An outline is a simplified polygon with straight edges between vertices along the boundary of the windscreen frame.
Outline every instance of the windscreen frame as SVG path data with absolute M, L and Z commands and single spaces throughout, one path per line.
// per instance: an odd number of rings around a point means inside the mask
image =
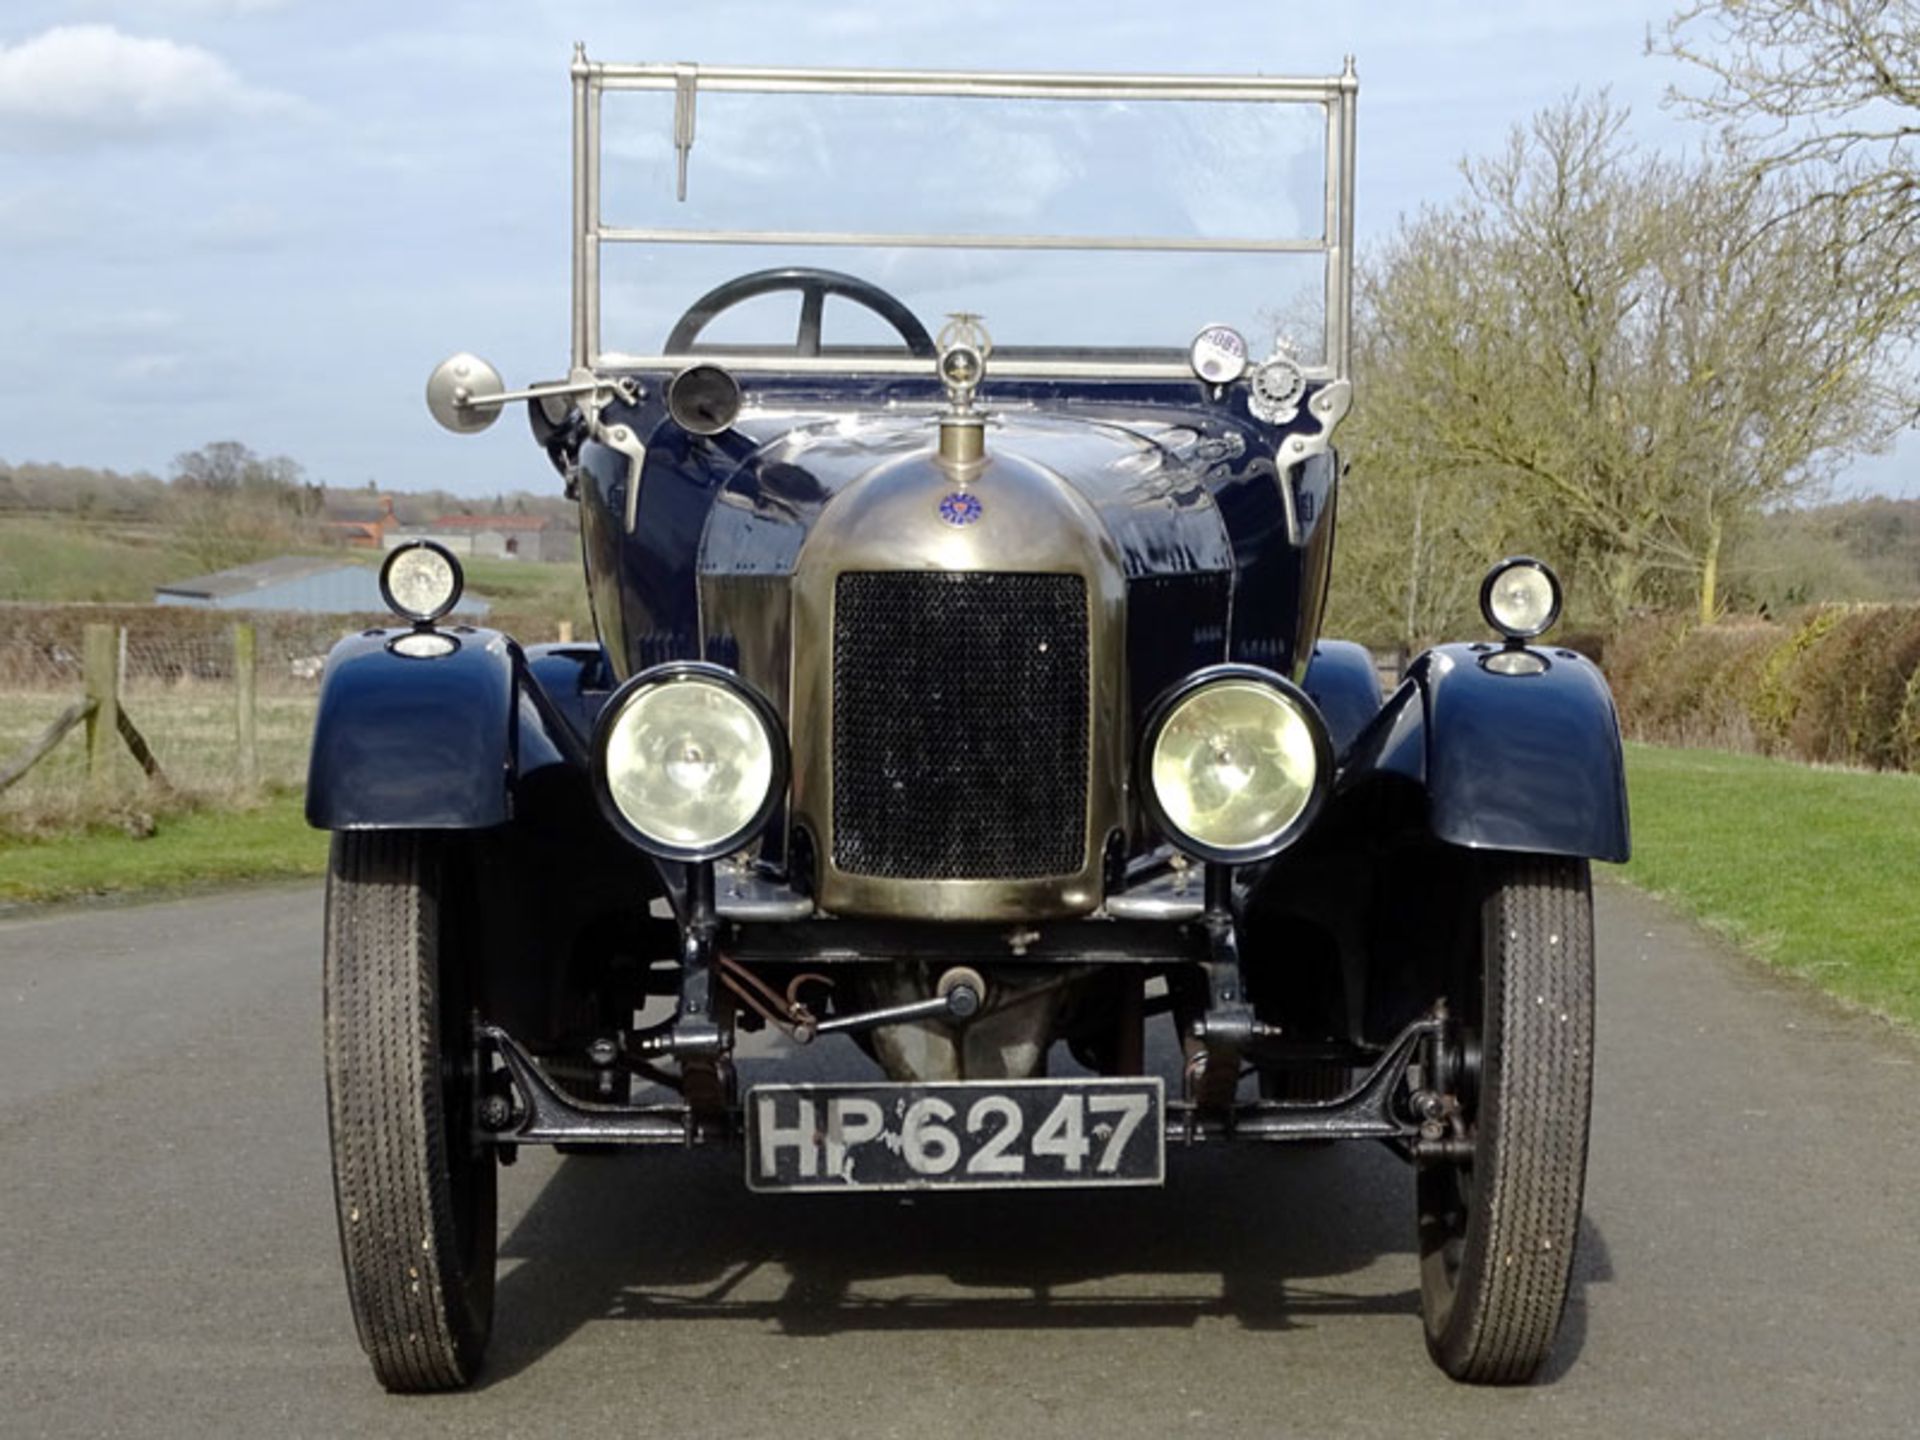
M 593 61 L 578 47 L 572 65 L 573 101 L 572 367 L 577 371 L 673 369 L 687 357 L 607 351 L 602 345 L 601 259 L 605 245 L 712 244 L 774 249 L 783 246 L 869 246 L 1088 251 L 1319 254 L 1324 265 L 1323 361 L 1303 367 L 1310 381 L 1349 379 L 1353 281 L 1353 193 L 1357 80 L 1350 56 L 1341 75 L 1321 78 L 1155 74 L 1070 74 L 1027 72 L 747 67 Z M 698 95 L 700 91 L 1069 100 L 1261 102 L 1320 107 L 1325 125 L 1324 212 L 1321 236 L 1267 240 L 1134 236 L 992 235 L 901 232 L 713 231 L 661 226 L 608 225 L 602 216 L 602 110 L 608 91 L 666 91 L 675 96 L 674 137 L 683 183 L 696 129 Z M 1013 378 L 1174 379 L 1192 375 L 1184 360 L 1129 358 L 1119 351 L 1110 357 L 1043 358 L 1009 355 L 995 361 L 996 373 Z M 923 374 L 928 362 L 909 357 L 773 356 L 742 351 L 701 355 L 744 373 Z

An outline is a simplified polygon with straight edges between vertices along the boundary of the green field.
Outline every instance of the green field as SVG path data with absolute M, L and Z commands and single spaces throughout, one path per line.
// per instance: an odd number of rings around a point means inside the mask
M 188 578 L 206 571 L 166 528 L 10 516 L 0 519 L 0 601 L 148 603 L 157 585 Z
M 1634 746 L 1627 748 L 1635 856 L 1624 875 L 1780 969 L 1805 978 L 1849 1002 L 1920 1029 L 1920 905 L 1915 882 L 1920 870 L 1920 775 L 1835 770 L 1733 753 Z
M 198 556 L 172 528 L 163 525 L 8 515 L 0 519 L 0 600 L 57 604 L 78 602 L 136 604 L 151 603 L 156 586 L 197 576 L 219 567 Z M 578 562 L 543 563 L 475 556 L 462 558 L 469 591 L 508 615 L 573 620 L 579 635 L 591 630 L 582 567 Z M 311 553 L 372 566 L 381 558 L 373 552 L 295 545 L 262 544 L 255 559 L 285 553 Z
M 234 799 L 237 785 L 235 694 L 227 682 L 178 682 L 145 682 L 130 686 L 123 699 L 125 709 L 144 736 L 178 797 L 152 790 L 126 748 L 115 742 L 110 809 L 157 813 Z M 0 795 L 0 836 L 70 829 L 85 823 L 101 806 L 88 794 L 84 732 L 77 727 L 21 781 Z M 309 687 L 285 693 L 266 687 L 256 699 L 256 717 L 260 778 L 267 787 L 296 788 L 303 785 L 317 692 Z M 79 695 L 68 692 L 20 691 L 0 693 L 0 762 L 18 754 Z
M 584 573 L 579 562 L 545 563 L 480 556 L 461 557 L 468 588 L 498 605 L 515 610 L 552 607 L 563 610 L 585 594 Z

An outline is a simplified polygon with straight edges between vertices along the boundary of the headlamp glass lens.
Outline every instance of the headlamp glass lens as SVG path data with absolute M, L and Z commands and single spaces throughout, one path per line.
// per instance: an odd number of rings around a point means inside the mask
M 607 734 L 606 773 L 609 790 L 617 810 L 643 835 L 667 847 L 698 850 L 719 844 L 748 828 L 766 800 L 775 772 L 773 742 L 754 706 L 728 687 L 707 679 L 686 678 L 646 686 L 629 699 Z
M 393 606 L 409 619 L 427 619 L 445 611 L 457 593 L 459 582 L 454 565 L 444 553 L 427 546 L 416 546 L 397 552 L 386 568 L 386 584 Z
M 1556 600 L 1553 581 L 1544 570 L 1529 564 L 1509 566 L 1495 577 L 1487 593 L 1488 620 L 1505 634 L 1527 637 L 1543 632 L 1552 621 Z
M 1311 724 L 1294 703 L 1279 691 L 1253 681 L 1225 681 L 1199 689 L 1175 704 L 1156 737 L 1150 764 L 1150 782 L 1167 821 L 1185 836 L 1221 850 L 1257 850 L 1275 840 L 1300 816 L 1313 796 L 1319 759 Z

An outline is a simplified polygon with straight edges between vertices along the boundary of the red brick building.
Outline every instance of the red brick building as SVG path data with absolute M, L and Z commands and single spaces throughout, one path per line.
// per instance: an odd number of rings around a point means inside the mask
M 321 519 L 321 529 L 328 539 L 352 548 L 383 550 L 385 537 L 399 528 L 392 496 L 381 495 L 376 506 L 368 507 L 329 506 Z

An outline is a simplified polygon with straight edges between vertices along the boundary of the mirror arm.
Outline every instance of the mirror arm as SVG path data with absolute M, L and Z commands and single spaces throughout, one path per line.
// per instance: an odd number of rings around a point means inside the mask
M 453 397 L 455 406 L 461 410 L 493 408 L 517 401 L 586 394 L 602 390 L 614 390 L 630 401 L 635 398 L 629 383 L 624 380 L 608 380 L 596 378 L 530 387 L 516 391 L 504 391 L 490 394 L 474 395 L 462 388 L 456 390 Z

